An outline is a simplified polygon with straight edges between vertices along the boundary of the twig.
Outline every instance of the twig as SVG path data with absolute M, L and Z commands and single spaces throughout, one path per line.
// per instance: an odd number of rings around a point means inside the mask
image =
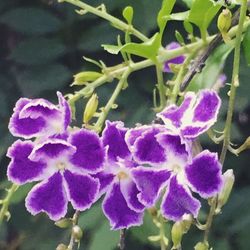
M 75 243 L 75 239 L 74 234 L 72 229 L 72 231 L 70 241 L 67 249 L 69 250 L 73 250 L 74 248 Z M 73 223 L 72 228 L 78 224 L 78 220 L 80 215 L 80 211 L 76 211 L 74 215 L 73 216 L 72 221 Z
M 125 243 L 126 229 L 121 229 L 120 232 L 120 237 L 119 248 L 120 250 L 124 250 L 125 248 Z

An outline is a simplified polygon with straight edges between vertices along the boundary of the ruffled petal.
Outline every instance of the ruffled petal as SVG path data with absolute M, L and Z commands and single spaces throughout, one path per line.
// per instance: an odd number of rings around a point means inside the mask
M 47 213 L 51 220 L 58 220 L 66 215 L 67 211 L 67 200 L 65 191 L 63 187 L 63 178 L 59 172 L 49 178 L 49 179 L 42 182 L 33 187 L 26 198 L 26 207 L 29 212 L 33 215 L 43 212 Z
M 133 154 L 134 158 L 138 163 L 143 164 L 158 164 L 162 163 L 166 161 L 166 153 L 164 149 L 158 142 L 156 138 L 156 135 L 161 132 L 161 129 L 157 127 L 152 126 L 151 129 L 150 129 L 143 133 L 141 137 L 137 139 L 134 145 L 134 149 Z
M 103 144 L 104 146 L 108 146 L 108 151 L 107 151 L 109 159 L 115 161 L 118 157 L 123 159 L 131 155 L 127 145 L 125 141 L 125 135 L 128 129 L 124 128 L 124 124 L 121 122 L 112 122 L 108 121 L 107 120 L 105 130 L 104 128 L 102 136 Z
M 167 184 L 167 182 L 170 177 L 170 172 L 164 169 L 159 169 L 142 167 L 138 167 L 132 170 L 132 175 L 137 187 L 140 192 L 138 196 L 139 201 L 148 207 L 152 207 L 156 202 L 159 197 L 162 190 Z
M 182 64 L 184 62 L 185 58 L 185 56 L 184 55 L 180 55 L 180 56 L 173 58 L 165 62 L 164 65 L 163 71 L 169 73 L 173 72 L 172 71 L 170 67 L 170 64 Z M 172 42 L 166 46 L 166 50 L 171 50 L 176 49 L 180 47 L 180 44 L 176 42 Z
M 217 153 L 212 153 L 207 150 L 205 150 L 198 155 L 194 158 L 192 163 L 186 166 L 185 171 L 186 177 L 193 191 L 199 193 L 202 197 L 206 198 L 211 197 L 217 194 L 221 190 L 223 181 L 221 164 L 219 163 Z
M 47 167 L 47 166 L 44 162 L 40 161 L 32 161 L 28 158 L 33 149 L 34 145 L 31 141 L 24 141 L 18 140 L 8 149 L 7 156 L 11 158 L 11 161 L 8 167 L 7 174 L 9 180 L 15 183 L 20 184 L 24 184 L 28 182 L 37 181 L 43 179 L 43 175 Z
M 71 111 L 70 107 L 68 103 L 63 96 L 61 92 L 58 91 L 57 94 L 59 103 L 59 107 L 62 113 L 62 117 L 64 126 L 65 131 L 69 125 L 71 121 Z
M 171 129 L 173 131 L 179 131 L 179 129 L 182 125 L 183 120 L 185 121 L 183 118 L 187 112 L 187 111 L 191 109 L 195 101 L 195 94 L 192 92 L 187 92 L 182 103 L 179 107 L 175 105 L 171 105 L 165 108 L 161 113 L 157 114 L 157 116 L 161 118 L 164 122 L 167 128 Z
M 162 215 L 168 219 L 176 221 L 181 220 L 184 215 L 189 214 L 194 215 L 192 216 L 197 217 L 199 210 L 201 206 L 200 202 L 192 196 L 190 190 L 185 186 L 178 183 L 176 176 L 175 176 L 170 179 L 170 184 L 166 193 L 164 196 L 161 207 Z
M 129 208 L 137 212 L 142 212 L 145 208 L 145 207 L 138 199 L 138 195 L 140 192 L 137 187 L 135 183 L 130 179 L 126 180 L 121 180 L 120 182 L 120 186 L 121 192 L 126 201 Z
M 92 131 L 91 131 L 84 129 L 79 130 L 79 131 L 72 133 L 69 139 L 70 144 L 76 147 L 76 153 L 71 156 L 70 161 L 75 167 L 76 170 L 84 170 L 90 173 L 96 173 L 102 170 L 103 165 L 104 161 L 105 151 L 97 134 Z
M 32 152 L 29 157 L 29 158 L 33 160 L 46 159 L 46 160 L 51 159 L 55 159 L 60 157 L 60 156 L 64 157 L 65 156 L 73 155 L 76 151 L 76 147 L 65 141 L 60 139 L 56 139 L 52 138 L 53 139 L 48 139 L 43 142 L 44 143 L 38 144 L 36 145 L 32 151 Z
M 128 207 L 127 203 L 121 192 L 119 183 L 114 183 L 110 188 L 106 195 L 104 200 L 103 203 L 103 209 L 104 213 L 109 220 L 113 230 L 128 228 L 132 226 L 138 226 L 142 224 L 143 222 L 143 213 L 138 213 Z
M 18 100 L 14 109 L 14 112 L 10 119 L 9 126 L 8 126 L 10 131 L 14 136 L 21 137 L 28 139 L 39 135 L 41 131 L 45 128 L 46 124 L 46 122 L 42 117 L 38 117 L 34 119 L 33 119 L 29 117 L 24 118 L 20 118 L 19 115 L 22 110 L 25 106 L 31 102 L 31 100 L 24 98 L 22 98 Z
M 94 203 L 99 190 L 99 184 L 98 180 L 97 180 L 92 177 L 88 175 L 80 175 L 66 170 L 63 175 L 65 180 L 66 188 L 68 199 L 72 204 L 73 208 L 82 211 L 91 207 L 92 204 Z

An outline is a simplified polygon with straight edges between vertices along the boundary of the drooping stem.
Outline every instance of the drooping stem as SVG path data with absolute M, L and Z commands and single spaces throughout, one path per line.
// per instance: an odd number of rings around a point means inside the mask
M 156 66 L 157 83 L 157 87 L 159 92 L 160 102 L 160 106 L 156 108 L 158 109 L 155 111 L 159 112 L 160 111 L 165 107 L 166 103 L 166 96 L 164 83 L 162 67 L 161 68 L 161 64 L 158 63 Z
M 115 103 L 115 101 L 121 91 L 124 86 L 125 81 L 126 81 L 129 74 L 130 74 L 130 70 L 128 67 L 127 71 L 124 72 L 115 89 L 112 95 L 107 103 L 103 109 L 101 114 L 98 119 L 95 125 L 95 130 L 99 132 L 101 131 L 102 127 L 107 116 L 110 110 L 113 106 Z
M 229 105 L 228 108 L 224 132 L 224 137 L 222 151 L 220 157 L 220 161 L 223 166 L 225 159 L 228 148 L 230 144 L 231 131 L 231 127 L 235 102 L 236 90 L 239 85 L 239 77 L 240 55 L 240 50 L 242 38 L 242 34 L 244 29 L 244 22 L 246 17 L 247 7 L 247 0 L 242 0 L 242 4 L 240 8 L 240 16 L 239 23 L 236 34 L 234 54 L 234 58 L 232 78 L 231 86 L 230 91 Z M 209 232 L 211 228 L 216 208 L 217 201 L 217 197 L 214 197 L 212 201 L 211 200 L 211 205 L 209 213 L 206 224 L 206 229 L 204 235 L 204 243 L 207 243 L 208 241 Z
M 8 208 L 10 203 L 10 201 L 13 195 L 18 188 L 18 185 L 14 184 L 12 184 L 11 188 L 7 190 L 7 194 L 5 198 L 1 201 L 2 205 L 0 212 L 0 226 L 3 221 L 5 216 L 6 216 L 8 212 Z
M 148 39 L 145 35 L 140 32 L 131 25 L 128 25 L 128 24 L 113 16 L 107 13 L 106 10 L 99 9 L 85 3 L 79 0 L 57 0 L 60 2 L 67 2 L 80 8 L 83 10 L 84 10 L 102 18 L 110 22 L 117 28 L 123 31 L 127 31 L 129 32 L 138 38 L 143 41 L 147 41 Z

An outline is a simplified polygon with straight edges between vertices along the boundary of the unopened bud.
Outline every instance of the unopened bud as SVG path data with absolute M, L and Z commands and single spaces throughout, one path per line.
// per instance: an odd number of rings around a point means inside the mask
M 83 232 L 81 228 L 77 225 L 75 225 L 72 229 L 72 234 L 74 238 L 76 241 L 80 241 L 81 237 L 82 239 L 83 233 Z
M 229 197 L 233 187 L 235 179 L 235 177 L 232 169 L 228 169 L 223 175 L 223 187 L 221 191 L 218 196 L 218 199 L 217 212 L 221 209 L 223 205 L 225 205 L 228 200 Z
M 97 79 L 102 76 L 102 74 L 98 72 L 92 71 L 84 71 L 86 72 L 81 72 L 75 75 L 74 76 L 74 83 L 73 81 L 72 85 L 85 85 L 89 82 L 95 81 Z
M 250 149 L 250 137 L 248 137 L 244 143 L 235 151 L 237 151 L 237 155 L 238 154 L 247 149 Z
M 228 9 L 224 9 L 220 14 L 217 21 L 217 26 L 220 31 L 225 42 L 231 41 L 230 40 L 230 38 L 227 33 L 230 27 L 231 27 L 232 19 L 232 14 L 230 10 Z
M 94 115 L 98 107 L 98 98 L 97 94 L 93 94 L 89 100 L 88 101 L 86 105 L 83 117 L 83 121 L 86 125 L 89 122 Z
M 194 249 L 197 250 L 208 250 L 209 248 L 209 247 L 208 243 L 200 242 L 199 242 L 195 245 Z
M 67 250 L 68 249 L 66 245 L 62 244 L 59 244 L 56 248 L 56 250 Z
M 60 228 L 67 228 L 72 225 L 72 221 L 68 218 L 64 218 L 64 219 L 59 220 L 55 222 L 55 225 L 59 227 Z
M 171 235 L 173 243 L 173 245 L 176 249 L 177 248 L 180 246 L 183 234 L 184 234 L 183 230 L 183 226 L 181 221 L 177 221 L 173 226 L 171 231 Z

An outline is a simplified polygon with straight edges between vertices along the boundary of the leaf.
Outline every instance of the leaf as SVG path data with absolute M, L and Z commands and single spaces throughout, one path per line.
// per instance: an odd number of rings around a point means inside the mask
M 123 11 L 123 16 L 126 20 L 128 23 L 128 24 L 132 24 L 133 16 L 133 12 L 134 14 L 133 8 L 131 6 L 127 6 Z
M 188 18 L 190 11 L 183 11 L 185 12 L 174 13 L 169 16 L 169 17 L 171 20 L 182 21 L 186 20 Z
M 25 40 L 17 45 L 12 52 L 9 58 L 19 63 L 29 65 L 38 65 L 47 63 L 52 61 L 60 57 L 66 53 L 66 48 L 59 40 L 55 39 L 51 39 L 39 37 L 40 38 L 36 37 L 37 38 L 32 38 Z
M 161 9 L 158 14 L 157 19 L 157 23 L 160 30 L 160 33 L 162 37 L 162 35 L 168 20 L 165 18 L 163 17 L 170 15 L 171 12 L 175 4 L 176 0 L 163 0 Z
M 128 43 L 122 46 L 106 45 L 102 45 L 103 48 L 107 51 L 112 54 L 117 54 L 121 51 L 126 52 L 130 54 L 136 55 L 141 57 L 148 58 L 154 60 L 155 56 L 156 57 L 158 50 L 160 46 L 160 37 L 159 33 L 156 33 L 153 37 L 146 42 L 142 43 Z
M 42 92 L 43 91 L 60 89 L 64 86 L 71 77 L 71 73 L 68 68 L 61 64 L 50 64 L 52 65 L 48 65 L 40 67 L 36 66 L 37 67 L 32 67 L 27 70 L 23 72 L 18 74 L 17 82 L 25 97 L 26 96 L 35 96 Z
M 103 224 L 102 224 L 95 230 L 93 238 L 90 244 L 90 250 L 96 250 L 100 249 L 105 250 L 110 250 L 114 248 L 118 245 L 119 239 L 119 231 L 111 231 L 108 222 L 105 220 Z
M 17 190 L 13 195 L 11 199 L 11 204 L 16 204 L 24 200 L 28 193 L 31 189 L 33 186 L 33 184 L 31 183 L 27 183 L 27 184 L 20 186 Z
M 250 29 L 249 26 L 245 34 L 243 42 L 244 55 L 247 63 L 249 67 L 250 65 Z
M 17 31 L 20 32 L 27 34 L 34 34 L 39 35 L 57 31 L 62 27 L 61 19 L 60 21 L 58 18 L 48 11 L 42 9 L 26 7 L 27 8 L 20 8 L 12 9 L 9 11 L 3 14 L 1 18 L 0 17 L 0 22 L 5 24 Z
M 205 36 L 206 30 L 208 27 L 210 23 L 217 13 L 221 7 L 222 6 L 214 4 L 209 0 L 195 0 L 192 5 L 189 15 L 188 20 L 198 26 L 200 30 L 203 37 Z
M 181 0 L 190 8 L 191 8 L 193 1 L 194 0 Z

